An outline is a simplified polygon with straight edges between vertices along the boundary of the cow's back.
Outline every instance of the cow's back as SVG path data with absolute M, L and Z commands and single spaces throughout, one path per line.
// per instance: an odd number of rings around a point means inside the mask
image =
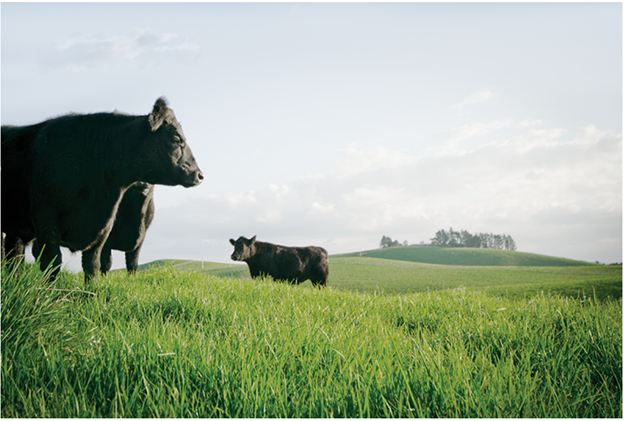
M 98 113 L 94 114 L 72 114 L 56 118 L 47 122 L 35 140 L 34 155 L 35 177 L 44 177 L 55 185 L 59 194 L 79 195 L 83 185 L 98 186 L 118 185 L 117 179 L 123 172 L 118 169 L 132 165 L 130 151 L 134 150 L 136 141 L 140 134 L 139 129 L 141 122 L 138 117 L 109 113 Z

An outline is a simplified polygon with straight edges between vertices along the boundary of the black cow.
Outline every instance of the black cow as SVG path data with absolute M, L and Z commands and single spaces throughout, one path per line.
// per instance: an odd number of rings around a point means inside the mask
M 82 260 L 86 283 L 100 270 L 101 252 L 112 229 L 120 202 L 128 188 L 136 182 L 191 187 L 201 183 L 203 176 L 188 145 L 180 125 L 162 96 L 155 103 L 151 113 L 142 117 L 117 113 L 73 114 L 51 119 L 36 125 L 19 127 L 2 126 L 2 232 L 6 233 L 5 246 L 8 252 L 15 256 L 23 252 L 23 245 L 36 238 L 42 247 L 40 263 L 42 269 L 61 263 L 61 246 L 83 253 Z M 59 272 L 56 266 L 52 278 Z
M 142 182 L 137 182 L 130 186 L 124 194 L 123 198 L 119 205 L 113 228 L 102 250 L 100 270 L 104 275 L 110 270 L 112 263 L 111 249 L 124 251 L 126 255 L 126 269 L 132 273 L 137 271 L 139 253 L 145 238 L 146 231 L 151 223 L 154 215 L 153 185 Z M 14 135 L 20 136 L 19 142 L 33 142 L 38 135 L 45 122 L 37 125 L 29 126 L 23 130 L 19 127 L 13 126 L 2 126 L 3 138 L 8 138 Z M 21 257 L 24 253 L 25 245 L 21 238 L 9 235 L 7 241 L 11 245 L 7 247 L 10 253 L 8 257 Z M 33 255 L 38 256 L 41 251 L 36 238 L 33 242 Z M 3 232 L 2 239 L 2 260 L 5 260 L 5 237 Z
M 101 271 L 104 275 L 110 270 L 112 263 L 111 249 L 125 252 L 126 267 L 128 272 L 136 272 L 138 265 L 139 254 L 145 238 L 146 232 L 154 217 L 153 185 L 142 182 L 137 182 L 126 191 L 118 209 L 114 225 L 102 250 L 101 257 Z
M 235 261 L 243 261 L 247 263 L 252 278 L 264 275 L 269 275 L 275 280 L 287 281 L 293 284 L 298 284 L 310 279 L 314 286 L 326 286 L 329 272 L 328 252 L 323 248 L 314 246 L 304 247 L 289 247 L 256 241 L 256 235 L 250 239 L 241 236 L 236 241 L 230 238 L 230 243 L 236 248 L 230 258 Z

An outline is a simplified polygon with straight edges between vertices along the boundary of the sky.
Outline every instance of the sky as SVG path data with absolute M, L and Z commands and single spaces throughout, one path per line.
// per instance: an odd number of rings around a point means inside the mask
M 157 97 L 167 96 L 206 180 L 198 187 L 155 187 L 155 217 L 142 248 L 140 263 L 167 258 L 230 262 L 230 238 L 257 236 L 257 240 L 292 246 L 320 245 L 333 254 L 375 249 L 384 235 L 408 244 L 428 243 L 440 228 L 512 235 L 519 251 L 603 263 L 622 262 L 622 3 L 1 3 L 1 124 L 26 125 L 71 112 L 86 113 L 116 110 L 137 115 L 148 115 Z M 80 271 L 80 255 L 66 252 L 63 260 L 68 270 Z M 115 251 L 113 268 L 124 268 L 123 254 Z

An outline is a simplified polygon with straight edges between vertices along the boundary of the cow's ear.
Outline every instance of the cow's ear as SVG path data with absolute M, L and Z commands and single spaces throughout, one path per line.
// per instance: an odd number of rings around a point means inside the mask
M 159 97 L 156 101 L 153 108 L 152 113 L 149 115 L 148 120 L 152 131 L 156 131 L 163 123 L 165 121 L 168 109 L 167 102 L 164 97 Z
M 235 245 L 237 243 L 232 239 L 229 240 L 232 245 Z
M 251 244 L 255 243 L 256 239 L 256 235 L 254 235 L 250 240 L 250 242 Z

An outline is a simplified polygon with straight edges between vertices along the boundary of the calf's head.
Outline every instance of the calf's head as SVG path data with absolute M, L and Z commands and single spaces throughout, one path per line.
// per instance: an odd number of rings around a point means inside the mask
M 250 239 L 240 236 L 236 241 L 232 239 L 229 240 L 231 244 L 235 247 L 235 249 L 230 258 L 235 261 L 244 261 L 252 257 L 255 251 L 253 246 L 257 237 L 255 236 Z
M 141 180 L 153 184 L 172 185 L 181 185 L 185 187 L 191 187 L 199 185 L 204 177 L 198 166 L 189 146 L 187 145 L 184 133 L 172 110 L 168 108 L 166 100 L 162 97 L 155 102 L 152 112 L 148 117 L 149 129 L 142 143 L 144 147 L 140 158 L 144 168 L 144 175 Z

